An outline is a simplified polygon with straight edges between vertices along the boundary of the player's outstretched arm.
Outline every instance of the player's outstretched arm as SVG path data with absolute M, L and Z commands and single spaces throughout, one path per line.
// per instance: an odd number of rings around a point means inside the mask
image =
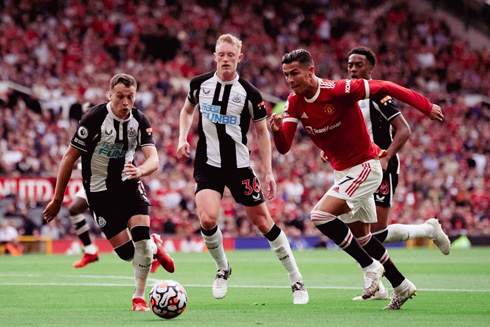
M 72 146 L 69 146 L 62 159 L 58 173 L 54 196 L 45 209 L 42 214 L 47 223 L 55 218 L 60 211 L 64 196 L 65 191 L 71 176 L 73 167 L 76 161 L 80 157 L 82 152 Z
M 443 121 L 444 117 L 442 113 L 442 109 L 437 105 L 430 103 L 430 101 L 422 95 L 414 91 L 388 81 L 373 80 L 369 80 L 369 95 L 376 95 L 389 94 L 394 98 L 412 106 L 426 115 L 432 120 Z

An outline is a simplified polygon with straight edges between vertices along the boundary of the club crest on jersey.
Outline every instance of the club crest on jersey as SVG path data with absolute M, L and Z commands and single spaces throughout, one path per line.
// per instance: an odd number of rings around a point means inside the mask
M 239 94 L 235 94 L 232 99 L 232 103 L 233 102 L 238 104 L 239 102 L 240 104 L 242 100 Z
M 104 227 L 106 225 L 107 221 L 101 216 L 99 216 L 97 220 L 98 224 L 100 227 Z
M 77 134 L 82 140 L 87 138 L 89 133 L 88 134 L 88 129 L 84 126 L 80 126 L 77 131 Z
M 133 138 L 137 136 L 137 130 L 135 128 L 131 127 L 128 130 L 128 137 Z
M 328 114 L 329 115 L 333 115 L 335 112 L 335 110 L 333 106 L 328 104 L 324 106 L 324 112 Z

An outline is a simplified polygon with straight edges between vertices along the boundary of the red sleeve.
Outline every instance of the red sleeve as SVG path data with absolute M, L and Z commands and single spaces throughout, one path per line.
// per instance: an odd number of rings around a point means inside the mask
M 283 118 L 283 123 L 281 127 L 278 131 L 273 133 L 273 140 L 275 145 L 277 149 L 281 154 L 285 154 L 290 150 L 296 129 L 297 125 L 300 121 L 297 117 L 295 109 L 297 105 L 295 97 L 291 92 L 286 102 L 284 107 Z
M 369 96 L 390 94 L 394 98 L 412 106 L 426 115 L 429 115 L 432 109 L 432 105 L 429 100 L 420 94 L 416 92 L 403 87 L 391 82 L 386 81 L 374 80 L 368 80 L 369 89 L 365 92 L 369 92 Z
M 291 122 L 286 121 L 277 132 L 273 133 L 273 140 L 278 152 L 282 154 L 286 154 L 290 150 L 296 129 L 297 123 Z
M 332 91 L 336 100 L 340 100 L 340 101 L 352 103 L 366 98 L 365 84 L 363 79 L 345 79 L 341 80 L 334 81 L 335 85 Z

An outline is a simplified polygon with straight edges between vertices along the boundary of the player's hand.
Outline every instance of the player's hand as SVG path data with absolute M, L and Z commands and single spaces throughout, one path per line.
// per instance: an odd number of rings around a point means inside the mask
M 441 107 L 439 105 L 433 104 L 431 112 L 430 112 L 428 117 L 432 120 L 436 120 L 442 122 L 444 122 L 444 115 L 443 115 Z
M 277 189 L 276 183 L 272 174 L 267 174 L 265 177 L 265 189 L 263 189 L 263 192 L 265 196 L 268 200 L 272 200 L 276 195 Z
M 283 115 L 281 114 L 279 115 L 275 113 L 273 113 L 270 118 L 270 127 L 271 131 L 275 133 L 276 132 L 281 128 L 283 121 Z
M 61 209 L 62 201 L 52 199 L 54 200 L 50 201 L 45 209 L 42 213 L 44 220 L 48 223 L 54 219 L 57 215 Z
M 387 156 L 384 157 L 379 160 L 383 171 L 384 173 L 387 169 L 390 158 L 389 160 Z
M 190 144 L 186 141 L 184 142 L 179 142 L 178 148 L 177 151 L 177 158 L 180 160 L 187 160 L 190 156 Z
M 135 179 L 139 178 L 143 176 L 143 173 L 140 168 L 135 166 L 129 161 L 124 165 L 123 172 L 128 178 L 126 179 Z
M 320 157 L 323 162 L 327 163 L 329 160 L 327 156 L 325 154 L 323 150 L 320 152 Z

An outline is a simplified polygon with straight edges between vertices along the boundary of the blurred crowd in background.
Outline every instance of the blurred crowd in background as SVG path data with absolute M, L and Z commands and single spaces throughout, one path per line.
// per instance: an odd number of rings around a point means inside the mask
M 447 24 L 428 13 L 414 15 L 403 2 L 382 1 L 300 0 L 287 1 L 137 0 L 110 0 L 32 1 L 1 1 L 0 66 L 0 81 L 10 81 L 12 87 L 0 91 L 0 168 L 0 177 L 56 177 L 59 163 L 76 129 L 85 102 L 96 104 L 108 101 L 109 80 L 115 73 L 124 72 L 134 75 L 138 82 L 136 106 L 150 118 L 160 159 L 160 170 L 144 180 L 152 206 L 150 211 L 152 231 L 169 235 L 185 236 L 199 232 L 199 222 L 196 216 L 192 159 L 183 163 L 176 160 L 179 114 L 185 99 L 190 78 L 214 69 L 213 53 L 217 37 L 223 33 L 231 33 L 242 39 L 244 58 L 238 67 L 239 75 L 252 82 L 263 94 L 269 111 L 280 107 L 290 91 L 282 76 L 281 61 L 283 54 L 297 48 L 307 48 L 314 57 L 318 76 L 333 79 L 347 78 L 347 53 L 352 47 L 362 45 L 375 50 L 378 62 L 372 78 L 389 80 L 422 93 L 443 108 L 447 121 L 443 124 L 432 122 L 414 109 L 398 103 L 412 130 L 412 136 L 400 154 L 401 172 L 390 218 L 393 223 L 421 223 L 432 217 L 438 217 L 448 235 L 490 235 L 490 107 L 485 101 L 467 102 L 471 94 L 490 96 L 490 50 L 471 48 L 466 40 L 456 38 Z M 276 221 L 290 236 L 315 236 L 317 232 L 309 220 L 310 210 L 334 181 L 332 168 L 320 160 L 319 152 L 300 127 L 290 153 L 283 157 L 273 148 L 273 167 L 278 187 L 278 196 L 267 205 Z M 56 238 L 74 236 L 66 209 L 53 224 L 43 226 L 40 213 L 46 204 L 14 199 L 3 202 L 3 217 L 22 216 L 22 225 L 17 227 L 22 234 L 40 234 Z M 260 234 L 227 192 L 223 199 L 221 226 L 224 236 L 255 236 Z M 248 140 L 254 168 L 261 177 L 261 162 L 253 127 Z M 190 143 L 195 150 L 197 124 L 193 124 Z

